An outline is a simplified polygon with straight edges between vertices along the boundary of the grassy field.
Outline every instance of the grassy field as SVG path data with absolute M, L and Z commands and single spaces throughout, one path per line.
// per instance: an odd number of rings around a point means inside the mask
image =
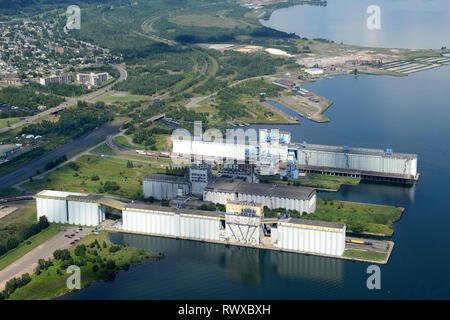
M 149 96 L 141 95 L 128 94 L 120 95 L 117 93 L 113 93 L 111 94 L 105 95 L 99 98 L 98 97 L 98 101 L 109 102 L 123 102 L 142 101 L 149 100 L 150 98 Z
M 386 259 L 388 253 L 365 250 L 361 250 L 347 249 L 346 251 L 345 249 L 343 256 L 346 257 L 358 259 L 370 260 L 375 261 L 382 261 Z
M 4 255 L 0 257 L 0 271 L 29 252 L 43 243 L 55 235 L 63 229 L 63 226 L 54 225 L 50 225 L 49 227 L 43 230 L 39 233 L 31 237 L 27 240 L 23 242 L 16 248 L 8 252 Z
M 120 246 L 119 250 L 111 253 L 110 249 L 113 245 L 109 241 L 107 232 L 101 232 L 98 234 L 92 234 L 86 237 L 69 249 L 74 264 L 81 266 L 81 288 L 85 287 L 96 281 L 113 278 L 115 273 L 119 270 L 123 269 L 127 270 L 132 265 L 133 265 L 157 256 L 144 250 L 125 246 Z M 12 300 L 22 300 L 51 299 L 66 293 L 70 292 L 66 285 L 67 278 L 71 275 L 66 273 L 66 269 L 61 260 L 52 259 L 53 265 L 42 271 L 39 275 L 36 273 L 31 276 L 32 281 L 23 287 L 16 290 L 9 298 Z M 76 248 L 81 245 L 85 245 L 87 249 L 84 254 L 77 256 L 75 252 Z M 108 259 L 114 262 L 113 266 L 108 266 Z M 97 240 L 99 245 L 89 246 Z M 94 265 L 100 269 L 94 271 Z M 105 243 L 105 248 L 102 244 Z
M 254 101 L 245 102 L 247 107 L 246 111 L 250 113 L 250 117 L 244 117 L 240 119 L 248 123 L 253 124 L 279 123 L 282 124 L 289 123 L 289 121 L 283 117 L 280 113 L 272 110 L 258 102 Z
M 140 163 L 136 161 L 133 165 L 133 168 L 128 168 L 127 165 L 128 160 L 115 158 L 103 158 L 96 156 L 84 156 L 73 162 L 80 167 L 76 168 L 70 163 L 48 174 L 44 179 L 27 182 L 22 185 L 25 189 L 35 192 L 45 189 L 51 189 L 63 191 L 70 191 L 94 193 L 100 193 L 106 181 L 115 182 L 121 189 L 102 193 L 116 195 L 129 198 L 137 198 L 142 192 L 141 180 L 147 174 L 165 170 L 159 166 Z M 98 180 L 95 179 L 96 175 Z
M 156 140 L 155 147 L 157 149 L 152 151 L 169 151 L 169 147 L 168 138 L 172 135 L 166 134 L 155 134 L 152 136 L 154 136 Z M 127 140 L 125 136 L 119 136 L 115 138 L 116 143 L 123 147 L 134 150 L 145 150 L 145 146 L 140 144 L 130 144 Z M 132 139 L 134 135 L 130 135 L 131 140 Z
M 20 121 L 23 118 L 17 117 L 15 118 L 8 118 L 0 119 L 0 129 L 8 126 Z
M 308 174 L 304 177 L 300 177 L 297 179 L 289 179 L 288 181 L 284 181 L 279 178 L 279 176 L 263 176 L 262 179 L 271 183 L 288 184 L 293 185 L 327 189 L 338 190 L 342 184 L 349 185 L 358 185 L 361 179 L 359 178 L 340 176 L 335 176 L 319 174 Z
M 133 144 L 133 145 L 128 142 L 125 136 L 119 136 L 115 138 L 115 142 L 119 145 L 126 148 L 134 150 L 144 150 L 145 148 L 144 146 L 136 144 Z
M 169 19 L 170 22 L 180 25 L 185 26 L 211 27 L 228 28 L 233 28 L 239 25 L 239 23 L 232 19 L 221 16 L 218 14 L 214 15 L 213 18 L 209 15 L 203 15 L 191 14 L 189 15 L 181 15 L 175 16 Z
M 35 201 L 26 201 L 22 202 L 17 202 L 8 206 L 13 206 L 18 207 L 18 210 L 0 219 L 0 244 L 6 244 L 8 239 L 14 237 L 18 238 L 21 232 L 32 225 L 32 224 L 37 222 L 36 213 L 36 208 Z
M 302 216 L 302 218 L 307 219 L 346 223 L 348 232 L 361 233 L 370 233 L 381 234 L 387 236 L 391 236 L 393 233 L 392 227 L 395 221 L 399 220 L 402 214 L 402 209 L 398 207 L 362 203 L 358 203 L 325 199 L 317 199 L 317 205 L 316 212 L 312 214 Z

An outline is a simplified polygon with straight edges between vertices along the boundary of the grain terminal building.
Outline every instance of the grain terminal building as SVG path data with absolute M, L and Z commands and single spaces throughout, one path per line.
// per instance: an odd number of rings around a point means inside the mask
M 169 200 L 178 196 L 185 196 L 191 193 L 191 185 L 188 179 L 180 176 L 162 174 L 158 173 L 156 174 L 150 174 L 146 175 L 143 179 L 143 193 L 146 198 L 152 197 L 159 200 Z
M 393 152 L 391 148 L 383 149 L 355 148 L 344 146 L 331 146 L 292 142 L 289 132 L 273 132 L 267 129 L 260 129 L 258 143 L 252 140 L 253 144 L 223 143 L 205 141 L 201 139 L 173 138 L 173 155 L 190 159 L 194 157 L 208 162 L 216 162 L 231 159 L 242 162 L 248 161 L 249 157 L 256 160 L 257 168 L 262 169 L 266 164 L 264 159 L 276 159 L 283 164 L 292 159 L 297 164 L 297 168 L 302 172 L 359 177 L 364 180 L 411 184 L 418 180 L 419 175 L 417 171 L 418 165 L 418 155 L 414 154 Z M 272 163 L 272 165 L 278 166 L 278 161 Z
M 351 176 L 359 177 L 366 180 L 392 182 L 412 184 L 418 179 L 417 166 L 417 154 L 396 153 L 389 149 L 384 150 L 380 149 L 352 148 L 345 146 L 342 147 L 311 144 L 301 144 L 295 143 L 290 146 L 300 168 L 303 172 Z
M 263 205 L 249 202 L 227 201 L 226 206 L 226 212 L 196 210 L 180 208 L 162 207 L 140 203 L 126 203 L 97 195 L 78 193 L 53 191 L 45 190 L 35 196 L 38 218 L 45 215 L 50 222 L 87 226 L 97 226 L 105 220 L 105 206 L 113 207 L 122 211 L 122 226 L 118 231 L 169 237 L 253 246 L 264 248 L 336 256 L 342 256 L 345 248 L 345 238 L 346 228 L 343 224 L 288 218 L 277 219 L 264 217 Z M 267 229 L 272 229 L 269 235 Z
M 281 208 L 298 211 L 300 213 L 313 213 L 316 208 L 316 190 L 312 188 L 291 186 L 275 184 L 251 183 L 246 182 L 240 179 L 219 178 L 214 182 L 208 185 L 203 192 L 203 200 L 215 203 L 225 204 L 229 201 L 239 201 L 260 203 L 271 209 Z

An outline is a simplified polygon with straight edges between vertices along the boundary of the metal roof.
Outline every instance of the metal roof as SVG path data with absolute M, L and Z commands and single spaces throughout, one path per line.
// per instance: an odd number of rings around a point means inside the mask
M 158 173 L 154 174 L 150 174 L 146 175 L 143 179 L 143 181 L 154 181 L 163 182 L 182 183 L 188 183 L 188 180 L 183 176 L 168 175 L 166 174 L 161 173 Z
M 332 146 L 313 144 L 306 144 L 305 149 L 301 143 L 291 143 L 289 147 L 295 147 L 300 150 L 310 150 L 315 151 L 332 152 L 352 154 L 370 155 L 377 156 L 386 156 L 394 158 L 398 158 L 413 159 L 417 158 L 417 154 L 399 153 L 394 152 L 390 154 L 386 153 L 386 150 L 380 149 L 358 148 L 349 147 L 348 149 L 344 149 L 344 147 L 338 146 Z
M 284 222 L 296 224 L 313 226 L 322 227 L 332 228 L 343 229 L 345 226 L 345 224 L 341 223 L 330 222 L 324 221 L 312 220 L 296 218 L 290 218 L 286 221 L 281 221 Z
M 313 188 L 297 186 L 290 186 L 278 184 L 264 183 L 250 183 L 239 180 L 230 181 L 230 179 L 220 178 L 208 185 L 205 189 L 207 191 L 219 191 L 231 193 L 232 192 L 236 192 L 246 194 L 266 196 L 304 200 L 310 199 L 315 193 L 315 189 Z
M 171 207 L 166 207 L 148 204 L 146 203 L 130 203 L 126 204 L 124 210 L 131 209 L 129 210 L 136 209 L 144 211 L 159 211 L 171 213 L 176 213 L 192 215 L 197 215 L 215 217 L 220 218 L 220 216 L 224 214 L 223 212 L 199 210 L 183 208 L 179 209 Z

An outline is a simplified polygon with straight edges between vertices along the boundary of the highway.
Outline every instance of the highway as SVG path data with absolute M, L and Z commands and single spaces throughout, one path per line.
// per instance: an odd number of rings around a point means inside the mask
M 0 190 L 7 188 L 27 179 L 31 176 L 35 175 L 37 170 L 44 171 L 45 167 L 47 163 L 65 155 L 69 158 L 86 148 L 102 141 L 109 135 L 115 134 L 119 129 L 121 124 L 112 125 L 107 124 L 90 133 L 58 147 L 52 151 L 40 157 L 33 159 L 22 165 L 9 171 L 0 177 Z
M 108 89 L 109 91 L 115 83 L 123 81 L 127 79 L 127 74 L 126 70 L 121 67 L 117 65 L 112 66 L 117 69 L 120 73 L 120 77 L 116 82 L 89 94 L 76 98 L 70 98 L 65 102 L 56 107 L 48 109 L 44 111 L 13 124 L 8 127 L 3 127 L 5 128 L 0 129 L 0 134 L 7 132 L 11 130 L 30 123 L 44 116 L 57 112 L 61 111 L 68 107 L 72 106 L 78 103 L 78 101 L 86 101 L 94 98 L 105 93 Z

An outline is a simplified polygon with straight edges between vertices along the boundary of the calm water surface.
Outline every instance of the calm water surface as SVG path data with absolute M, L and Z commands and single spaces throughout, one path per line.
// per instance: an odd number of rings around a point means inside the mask
M 443 46 L 450 47 L 450 1 L 446 0 L 328 0 L 327 7 L 302 5 L 276 10 L 268 21 L 261 21 L 264 25 L 287 32 L 291 32 L 310 39 L 317 38 L 323 38 L 347 44 L 378 47 L 424 49 L 439 49 Z M 367 25 L 367 20 L 369 16 L 366 9 L 371 5 L 378 5 L 380 9 L 381 25 L 381 30 L 368 30 Z
M 396 243 L 389 264 L 382 267 L 382 291 L 370 291 L 366 288 L 367 264 L 319 257 L 224 246 L 220 245 L 127 234 L 114 235 L 112 240 L 167 254 L 163 260 L 148 262 L 119 273 L 114 282 L 99 282 L 62 299 L 272 299 L 371 298 L 450 298 L 450 239 L 448 235 L 450 224 L 449 200 L 450 162 L 450 66 L 400 78 L 381 76 L 342 76 L 308 84 L 306 88 L 334 101 L 334 105 L 325 112 L 332 122 L 319 124 L 300 118 L 301 124 L 276 127 L 292 131 L 293 140 L 315 143 L 386 148 L 390 147 L 399 152 L 419 153 L 420 182 L 414 187 L 410 187 L 364 183 L 357 187 L 344 187 L 333 197 L 348 200 L 403 206 L 407 209 L 401 220 L 396 224 L 393 239 Z

